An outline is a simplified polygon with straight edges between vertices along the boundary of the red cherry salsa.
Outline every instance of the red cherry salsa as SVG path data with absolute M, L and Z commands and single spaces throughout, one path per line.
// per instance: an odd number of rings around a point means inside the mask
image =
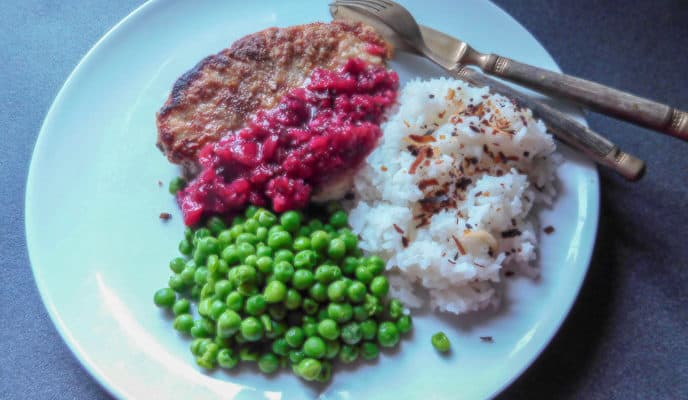
M 245 128 L 228 134 L 215 143 L 206 145 L 199 154 L 200 174 L 177 196 L 187 226 L 196 225 L 204 216 L 218 213 L 222 214 L 240 210 L 249 204 L 260 206 L 272 205 L 276 213 L 307 206 L 313 188 L 325 184 L 345 172 L 356 168 L 375 147 L 382 134 L 380 126 L 386 110 L 395 103 L 400 81 L 396 73 L 381 66 L 371 65 L 360 59 L 352 58 L 338 71 L 315 69 L 306 87 L 292 89 L 274 109 L 259 111 Z

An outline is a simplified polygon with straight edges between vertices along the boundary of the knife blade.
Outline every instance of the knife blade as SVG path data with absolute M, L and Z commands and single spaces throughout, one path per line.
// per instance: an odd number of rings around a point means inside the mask
M 618 146 L 566 114 L 535 98 L 520 92 L 512 87 L 487 76 L 458 62 L 465 53 L 465 43 L 449 35 L 426 26 L 420 25 L 421 34 L 430 52 L 422 54 L 404 41 L 390 28 L 375 17 L 345 6 L 330 5 L 330 12 L 334 19 L 355 22 L 361 22 L 371 26 L 398 51 L 424 56 L 447 71 L 450 75 L 480 87 L 488 86 L 491 92 L 501 94 L 532 110 L 534 115 L 544 121 L 551 132 L 560 140 L 585 154 L 595 162 L 611 169 L 632 181 L 640 179 L 645 171 L 645 163 L 636 157 L 620 150 Z

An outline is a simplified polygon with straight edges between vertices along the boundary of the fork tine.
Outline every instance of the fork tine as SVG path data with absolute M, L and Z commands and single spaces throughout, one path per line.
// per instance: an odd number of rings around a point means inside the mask
M 372 4 L 367 1 L 363 0 L 336 0 L 332 5 L 339 6 L 347 6 L 364 10 L 370 12 L 376 13 L 382 11 L 383 8 L 380 8 L 379 6 Z
M 395 4 L 385 0 L 362 0 L 369 3 L 374 4 L 379 7 L 383 9 L 385 9 L 394 5 Z

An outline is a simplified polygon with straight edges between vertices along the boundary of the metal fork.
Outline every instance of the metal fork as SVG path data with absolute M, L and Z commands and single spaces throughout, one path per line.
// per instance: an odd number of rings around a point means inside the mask
M 457 69 L 451 69 L 449 65 L 443 63 L 429 50 L 424 53 L 414 46 L 409 44 L 372 13 L 362 12 L 362 8 L 353 8 L 348 5 L 342 5 L 342 1 L 331 4 L 330 10 L 332 15 L 335 19 L 365 23 L 373 27 L 398 50 L 424 56 L 447 70 L 453 75 L 477 87 L 489 86 L 491 92 L 501 94 L 511 98 L 520 104 L 531 109 L 536 116 L 546 122 L 549 131 L 553 133 L 557 138 L 586 155 L 600 165 L 608 167 L 631 181 L 639 180 L 643 175 L 645 168 L 645 163 L 636 157 L 623 151 L 615 144 L 569 116 L 540 100 L 528 95 L 470 68 L 462 66 Z M 432 47 L 440 48 L 449 41 L 454 40 L 450 36 L 423 26 L 421 32 Z
M 483 72 L 512 81 L 541 92 L 568 99 L 601 113 L 658 131 L 688 141 L 688 113 L 654 101 L 633 95 L 598 83 L 543 69 L 494 54 L 484 54 L 477 51 L 468 44 L 457 39 L 456 54 L 433 54 L 446 62 L 453 62 L 455 66 L 466 65 L 478 66 Z M 357 8 L 372 15 L 382 21 L 409 45 L 431 59 L 433 55 L 423 38 L 420 28 L 411 13 L 402 6 L 390 0 L 337 0 L 332 4 Z

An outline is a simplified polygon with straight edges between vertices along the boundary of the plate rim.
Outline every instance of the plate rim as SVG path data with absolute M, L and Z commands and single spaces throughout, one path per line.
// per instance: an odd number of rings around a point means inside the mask
M 37 253 L 29 238 L 30 227 L 35 225 L 30 207 L 34 200 L 32 194 L 36 192 L 35 186 L 36 162 L 37 156 L 42 153 L 47 130 L 58 111 L 67 92 L 72 89 L 75 79 L 91 60 L 119 31 L 159 2 L 155 0 L 148 0 L 136 7 L 103 34 L 81 58 L 65 80 L 51 104 L 43 120 L 32 151 L 26 181 L 24 196 L 24 229 L 30 266 L 41 299 L 55 328 L 63 341 L 79 363 L 99 385 L 111 395 L 120 398 L 125 398 L 125 392 L 103 372 L 97 364 L 91 360 L 70 333 L 48 293 L 47 283 L 42 279 L 34 261 Z M 584 266 L 582 277 L 574 289 L 567 303 L 561 308 L 562 312 L 551 322 L 551 331 L 545 334 L 546 338 L 538 350 L 533 352 L 527 360 L 501 385 L 496 385 L 493 390 L 486 391 L 487 397 L 492 398 L 503 392 L 525 373 L 549 346 L 558 333 L 580 295 L 581 288 L 587 278 L 594 251 L 594 246 L 598 234 L 600 207 L 600 191 L 599 168 L 593 164 L 592 173 L 596 179 L 594 184 L 588 184 L 589 193 L 587 197 L 589 204 L 588 229 L 580 237 L 589 238 L 589 245 L 582 247 L 588 250 L 579 263 Z M 495 10 L 525 30 L 554 63 L 557 71 L 561 72 L 559 65 L 544 45 L 538 40 L 536 36 L 514 17 L 492 1 L 488 0 Z M 587 126 L 587 121 L 581 115 L 579 119 Z

